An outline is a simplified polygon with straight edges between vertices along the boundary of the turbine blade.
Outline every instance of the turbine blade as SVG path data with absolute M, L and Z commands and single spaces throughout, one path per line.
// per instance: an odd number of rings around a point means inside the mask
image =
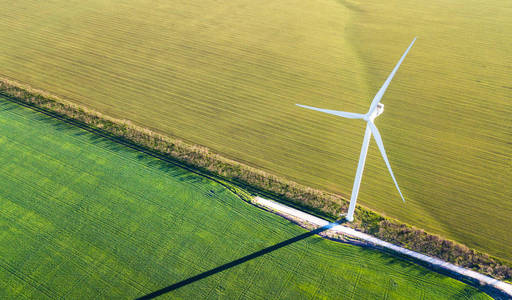
M 364 118 L 364 115 L 362 114 L 353 113 L 341 111 L 331 110 L 318 108 L 304 105 L 296 104 L 297 106 L 312 110 L 319 111 L 325 113 L 352 119 L 360 119 Z
M 395 67 L 386 80 L 372 101 L 370 108 L 367 114 L 370 115 L 377 106 L 384 94 L 391 81 L 398 69 L 404 59 L 413 45 L 416 40 L 416 38 L 414 38 L 412 42 L 402 56 Z
M 373 122 L 369 121 L 368 120 L 368 125 L 369 125 L 375 140 L 381 153 L 390 173 L 392 178 L 399 193 L 403 201 L 404 203 L 405 201 L 394 175 L 388 159 L 386 153 L 382 140 L 381 136 L 379 131 Z
M 356 174 L 353 185 L 351 197 L 349 207 L 347 214 L 346 219 L 351 222 L 353 221 L 353 216 L 359 191 L 365 163 L 372 133 L 369 124 L 366 125 L 365 133 L 362 145 L 357 169 Z

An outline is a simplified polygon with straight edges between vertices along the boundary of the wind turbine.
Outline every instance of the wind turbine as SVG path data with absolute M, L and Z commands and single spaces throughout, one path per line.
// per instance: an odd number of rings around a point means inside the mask
M 380 103 L 381 100 L 386 90 L 399 67 L 416 40 L 415 37 L 400 59 L 397 64 L 373 99 L 367 114 L 362 114 L 318 108 L 304 105 L 296 104 L 301 107 L 351 119 L 363 119 L 367 124 L 362 146 L 358 165 L 352 191 L 350 204 L 346 218 L 349 222 L 352 222 L 363 171 L 368 149 L 371 136 L 373 135 L 397 189 L 403 201 L 405 201 L 391 168 L 379 131 L 374 123 L 375 118 L 384 112 L 384 105 Z

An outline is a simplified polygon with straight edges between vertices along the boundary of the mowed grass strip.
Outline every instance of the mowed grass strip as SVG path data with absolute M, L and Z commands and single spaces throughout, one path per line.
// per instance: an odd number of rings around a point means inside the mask
M 260 210 L 242 201 L 222 186 L 185 170 L 166 164 L 79 129 L 0 99 L 0 267 L 0 296 L 7 298 L 132 298 L 144 295 L 304 233 L 303 229 L 277 216 Z M 295 299 L 304 297 L 329 298 L 462 298 L 489 298 L 474 288 L 452 279 L 376 251 L 334 242 L 315 237 L 310 237 L 183 287 L 166 295 L 175 298 L 284 298 Z
M 407 202 L 402 204 L 377 150 L 371 146 L 361 189 L 360 203 L 387 215 L 504 259 L 512 260 L 512 235 L 508 234 L 512 222 L 510 142 L 512 88 L 509 76 L 512 62 L 508 53 L 512 28 L 512 8 L 508 0 L 485 2 L 456 0 L 449 3 L 440 0 L 425 2 L 395 0 L 391 2 L 343 0 L 238 1 L 228 6 L 212 1 L 154 1 L 150 3 L 129 1 L 98 1 L 70 1 L 2 3 L 8 9 L 0 11 L 0 38 L 3 42 L 0 52 L 0 74 L 48 91 L 115 117 L 131 120 L 140 125 L 208 147 L 231 158 L 308 185 L 349 196 L 364 130 L 363 123 L 299 109 L 293 105 L 299 103 L 356 112 L 366 111 L 371 99 L 414 36 L 420 36 L 383 99 L 387 111 L 377 121 L 394 170 Z

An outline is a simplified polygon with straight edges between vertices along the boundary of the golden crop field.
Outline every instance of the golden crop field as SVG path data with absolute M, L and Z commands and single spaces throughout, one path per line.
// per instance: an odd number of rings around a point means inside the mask
M 342 119 L 297 108 L 295 103 L 356 112 L 366 112 L 372 98 L 412 39 L 418 35 L 418 40 L 400 69 L 383 99 L 385 113 L 377 119 L 392 166 L 407 203 L 402 204 L 373 141 L 363 179 L 359 202 L 382 213 L 505 259 L 512 259 L 512 188 L 512 55 L 512 2 L 505 0 L 477 1 L 333 0 L 233 1 L 228 4 L 210 0 L 138 1 L 1 1 L 0 15 L 0 75 L 23 82 L 103 112 L 210 148 L 229 157 L 311 186 L 349 195 L 364 131 L 364 122 Z

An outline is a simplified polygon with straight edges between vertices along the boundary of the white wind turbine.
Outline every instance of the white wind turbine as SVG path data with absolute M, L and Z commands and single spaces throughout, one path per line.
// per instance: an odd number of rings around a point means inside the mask
M 374 119 L 384 111 L 384 105 L 380 103 L 382 97 L 402 62 L 415 42 L 416 38 L 414 39 L 400 59 L 395 67 L 383 85 L 375 96 L 367 113 L 363 114 L 354 113 L 324 109 L 304 105 L 296 104 L 301 107 L 318 111 L 350 119 L 362 119 L 367 122 L 367 124 L 362 146 L 357 170 L 353 186 L 350 204 L 346 218 L 348 221 L 352 222 L 363 171 L 371 136 L 373 135 L 376 142 L 386 164 L 397 189 L 403 201 L 405 201 L 393 173 L 388 159 L 385 150 L 380 133 L 374 123 Z

